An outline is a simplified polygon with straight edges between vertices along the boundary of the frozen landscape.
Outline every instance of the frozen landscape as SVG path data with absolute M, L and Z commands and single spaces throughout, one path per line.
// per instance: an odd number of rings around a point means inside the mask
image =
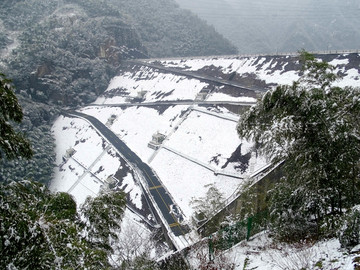
M 244 101 L 255 104 L 257 94 L 247 95 L 217 84 L 169 72 L 151 67 L 135 65 L 131 69 L 124 69 L 111 81 L 106 92 L 93 103 L 78 111 L 95 117 L 105 125 L 139 157 L 153 169 L 185 218 L 182 222 L 191 227 L 192 231 L 182 237 L 172 237 L 176 247 L 183 248 L 199 240 L 192 219 L 195 213 L 191 200 L 205 196 L 209 184 L 214 185 L 222 194 L 225 199 L 231 199 L 254 173 L 267 165 L 266 158 L 257 155 L 253 143 L 239 139 L 236 130 L 239 115 L 246 107 L 239 104 Z M 52 130 L 56 140 L 57 167 L 54 178 L 50 186 L 51 190 L 70 192 L 79 204 L 83 203 L 87 196 L 96 196 L 100 191 L 113 187 L 123 190 L 128 194 L 128 209 L 125 214 L 123 227 L 129 224 L 148 239 L 151 231 L 149 227 L 154 221 L 133 165 L 128 163 L 122 156 L 90 123 L 83 119 L 61 116 L 54 124 Z M 230 74 L 240 83 L 249 78 L 247 87 L 269 89 L 280 84 L 290 84 L 298 78 L 298 70 L 293 68 L 299 63 L 287 61 L 288 57 L 261 57 L 167 60 L 156 61 L 161 66 L 200 73 L 205 71 L 220 78 L 228 78 Z M 248 261 L 248 269 L 286 269 L 286 262 L 279 261 L 279 256 L 283 257 L 281 247 L 273 247 L 265 235 L 259 235 L 252 241 L 238 245 L 226 252 L 236 265 L 236 269 L 243 269 L 245 261 Z M 345 55 L 338 55 L 329 62 L 336 66 L 336 71 L 343 77 L 336 83 L 340 86 L 360 86 L 359 68 L 351 67 L 351 60 Z M 327 256 L 333 256 L 338 262 L 320 269 L 332 269 L 340 264 L 341 269 L 351 269 L 351 258 L 342 256 L 336 240 L 310 247 L 317 250 L 313 260 L 316 262 Z M 154 134 L 160 134 L 164 140 L 154 149 L 148 146 Z M 303 248 L 297 256 L 305 256 L 309 251 Z M 154 251 L 152 255 L 155 259 L 159 255 Z M 205 104 L 209 100 L 214 104 Z M 123 233 L 130 229 L 123 228 Z M 171 250 L 164 248 L 162 252 Z M 263 250 L 257 247 L 263 245 Z

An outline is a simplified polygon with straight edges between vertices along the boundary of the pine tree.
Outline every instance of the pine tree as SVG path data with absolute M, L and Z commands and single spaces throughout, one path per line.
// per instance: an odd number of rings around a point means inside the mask
M 224 199 L 222 193 L 218 190 L 214 184 L 208 184 L 203 187 L 208 188 L 208 189 L 204 197 L 194 198 L 193 197 L 190 204 L 194 206 L 193 207 L 197 212 L 199 214 L 205 218 L 209 218 L 210 216 L 215 214 L 218 211 L 224 206 Z
M 125 201 L 117 198 L 124 198 L 123 193 L 108 193 L 104 202 L 100 198 L 88 199 L 88 205 L 97 207 L 96 212 L 100 212 L 104 215 L 111 214 L 107 216 L 89 220 L 85 223 L 79 216 L 85 213 L 78 213 L 76 204 L 72 196 L 66 193 L 51 193 L 43 184 L 27 181 L 22 181 L 0 186 L 0 269 L 112 269 L 109 260 L 109 250 L 101 242 L 107 243 L 109 235 L 97 235 L 96 241 L 92 238 L 87 237 L 89 227 L 99 228 L 104 225 L 105 233 L 119 228 Z M 108 213 L 101 210 L 109 207 L 113 209 Z M 108 224 L 104 224 L 104 220 L 108 221 Z
M 118 241 L 118 236 L 116 232 L 121 230 L 119 220 L 121 220 L 124 212 L 124 207 L 126 204 L 126 198 L 122 192 L 116 193 L 102 193 L 98 196 L 94 198 L 88 197 L 82 206 L 81 211 L 86 219 L 86 226 L 87 238 L 94 246 L 99 247 L 105 250 L 110 254 L 113 251 L 110 243 Z
M 15 95 L 13 87 L 10 80 L 3 74 L 0 73 L 0 140 L 0 159 L 5 155 L 8 159 L 12 159 L 16 158 L 20 156 L 26 158 L 31 158 L 33 154 L 29 141 L 20 133 L 14 130 L 11 123 L 8 121 L 12 121 L 16 123 L 21 123 L 23 118 L 23 114 L 21 106 L 19 105 L 17 97 Z
M 360 201 L 360 89 L 349 87 L 340 88 L 333 85 L 337 77 L 332 66 L 325 62 L 319 61 L 312 55 L 304 51 L 299 55 L 304 67 L 300 79 L 289 86 L 279 86 L 265 94 L 261 100 L 245 114 L 241 117 L 237 129 L 240 137 L 254 140 L 262 153 L 270 158 L 273 165 L 280 161 L 285 161 L 284 170 L 285 177 L 276 185 L 271 194 L 270 209 L 272 224 L 277 230 L 283 232 L 285 237 L 303 238 L 311 234 L 319 235 L 331 232 L 336 228 L 338 220 L 337 216 Z

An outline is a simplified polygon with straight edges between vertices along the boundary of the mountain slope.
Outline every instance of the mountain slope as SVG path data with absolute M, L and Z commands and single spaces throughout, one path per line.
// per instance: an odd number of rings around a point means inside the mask
M 232 201 L 247 182 L 249 178 L 260 179 L 266 160 L 258 154 L 252 142 L 239 139 L 236 130 L 239 115 L 252 103 L 256 102 L 255 93 L 237 87 L 220 85 L 216 78 L 228 79 L 251 88 L 266 89 L 282 84 L 290 84 L 299 78 L 300 65 L 298 57 L 288 56 L 218 57 L 157 60 L 127 61 L 127 65 L 122 65 L 117 76 L 112 79 L 106 91 L 91 105 L 79 108 L 80 111 L 96 118 L 104 124 L 140 158 L 154 170 L 162 183 L 161 187 L 150 185 L 150 190 L 165 188 L 170 193 L 177 210 L 185 216 L 184 222 L 194 229 L 191 222 L 198 209 L 194 201 L 205 200 L 210 187 L 217 189 L 228 202 Z M 139 203 L 143 191 L 130 168 L 134 171 L 138 170 L 136 165 L 129 167 L 89 124 L 83 120 L 60 116 L 53 126 L 57 147 L 57 166 L 54 178 L 50 186 L 52 190 L 69 192 L 80 202 L 88 195 L 92 196 L 96 195 L 109 178 L 115 180 L 118 186 L 129 194 L 129 201 L 141 211 L 146 212 L 146 203 Z M 348 54 L 344 55 L 317 55 L 336 66 L 335 72 L 343 77 L 336 83 L 340 86 L 360 86 L 359 54 Z M 173 239 L 180 246 L 191 244 L 197 237 L 188 236 Z M 154 139 L 159 133 L 165 137 L 157 151 L 152 146 L 156 145 Z M 197 78 L 186 76 L 186 72 L 199 75 Z M 205 75 L 216 80 L 204 79 Z M 177 72 L 171 72 L 168 68 L 171 68 Z
M 121 59 L 154 56 L 172 56 L 225 54 L 237 52 L 233 46 L 208 26 L 190 13 L 179 9 L 175 2 L 169 0 L 161 1 L 156 0 L 148 1 L 107 1 L 93 0 L 59 1 L 55 0 L 47 1 L 8 1 L 4 3 L 5 8 L 0 11 L 2 20 L 0 25 L 3 33 L 0 38 L 3 55 L 8 56 L 4 65 L 10 77 L 14 78 L 17 87 L 25 90 L 32 99 L 46 103 L 50 102 L 60 104 L 73 105 L 91 102 L 100 93 L 105 89 L 115 67 L 119 65 Z
M 138 1 L 116 0 L 109 0 L 112 4 L 131 16 L 132 25 L 136 28 L 145 46 L 148 50 L 151 56 L 162 57 L 177 56 L 212 55 L 231 54 L 236 53 L 236 49 L 226 40 L 204 21 L 195 16 L 191 13 L 180 9 L 174 0 L 142 0 Z
M 33 143 L 36 152 L 34 160 L 10 162 L 2 160 L 1 165 L 0 181 L 10 181 L 16 179 L 29 178 L 45 182 L 51 179 L 54 158 L 52 138 L 50 132 L 50 125 L 62 107 L 83 105 L 94 101 L 106 88 L 110 80 L 115 74 L 122 60 L 130 58 L 145 58 L 149 56 L 165 56 L 224 54 L 235 53 L 235 48 L 212 28 L 188 12 L 182 11 L 172 0 L 132 1 L 74 0 L 2 0 L 0 12 L 0 71 L 13 79 L 17 93 L 25 112 L 25 119 L 21 129 L 27 132 Z

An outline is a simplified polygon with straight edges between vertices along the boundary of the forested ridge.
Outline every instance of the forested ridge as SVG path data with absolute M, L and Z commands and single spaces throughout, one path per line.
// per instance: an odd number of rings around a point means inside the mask
M 16 1 L 4 0 L 1 5 L 0 14 L 0 71 L 13 80 L 16 92 L 24 111 L 24 121 L 20 128 L 36 146 L 33 160 L 19 160 L 13 161 L 1 160 L 0 181 L 5 182 L 27 178 L 45 183 L 51 179 L 54 157 L 54 144 L 51 134 L 50 128 L 53 121 L 63 107 L 73 107 L 90 103 L 105 90 L 110 80 L 116 73 L 123 59 L 168 56 L 177 56 L 223 54 L 235 53 L 236 49 L 211 27 L 189 12 L 180 9 L 173 0 L 134 1 L 74 0 L 22 0 Z

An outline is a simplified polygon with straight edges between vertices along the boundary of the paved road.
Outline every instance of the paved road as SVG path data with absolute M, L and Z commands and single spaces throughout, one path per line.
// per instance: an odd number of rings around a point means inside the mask
M 189 230 L 188 226 L 181 225 L 179 222 L 183 219 L 182 215 L 177 210 L 175 204 L 160 181 L 149 166 L 145 163 L 121 140 L 109 129 L 97 119 L 89 115 L 73 111 L 68 112 L 63 112 L 64 115 L 69 116 L 81 117 L 87 119 L 121 154 L 130 162 L 135 165 L 142 173 L 148 184 L 149 191 L 161 212 L 162 215 L 165 219 L 175 236 L 185 235 Z
M 257 101 L 247 101 L 249 102 L 243 101 L 202 101 L 182 100 L 178 100 L 176 101 L 167 101 L 145 102 L 131 102 L 123 103 L 101 104 L 90 104 L 89 106 L 118 107 L 124 107 L 141 106 L 146 107 L 165 105 L 231 105 L 244 106 L 248 106 L 255 105 Z
M 133 60 L 126 60 L 125 62 L 149 67 L 167 71 L 172 73 L 181 75 L 201 80 L 207 82 L 216 83 L 221 85 L 225 85 L 233 87 L 240 89 L 246 93 L 262 93 L 266 91 L 266 89 L 256 89 L 243 86 L 236 82 L 232 82 L 231 80 L 227 80 L 219 78 L 212 77 L 204 75 L 201 74 L 201 75 L 194 72 L 187 71 L 174 68 L 167 67 L 157 64 L 147 62 L 143 61 Z

